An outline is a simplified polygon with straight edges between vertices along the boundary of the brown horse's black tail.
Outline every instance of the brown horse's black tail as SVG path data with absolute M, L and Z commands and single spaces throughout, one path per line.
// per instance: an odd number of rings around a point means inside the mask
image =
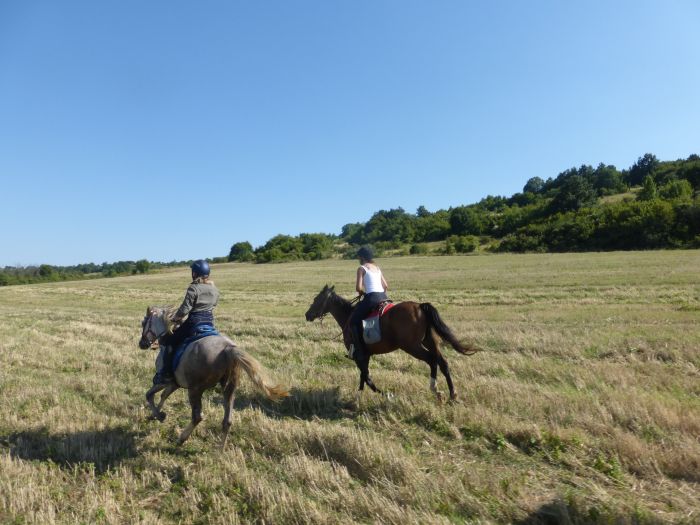
M 432 327 L 442 339 L 450 343 L 453 348 L 460 353 L 466 355 L 471 355 L 480 350 L 480 349 L 470 344 L 464 344 L 459 341 L 441 318 L 436 308 L 429 303 L 421 303 L 420 307 L 426 316 L 428 320 L 429 327 Z

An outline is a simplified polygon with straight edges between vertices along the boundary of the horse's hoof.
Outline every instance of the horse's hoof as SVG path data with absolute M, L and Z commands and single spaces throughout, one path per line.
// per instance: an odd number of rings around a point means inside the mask
M 166 418 L 167 414 L 164 412 L 160 412 L 157 417 L 157 418 L 159 422 L 163 422 Z
M 439 404 L 443 402 L 443 396 L 441 392 L 436 392 L 436 398 Z

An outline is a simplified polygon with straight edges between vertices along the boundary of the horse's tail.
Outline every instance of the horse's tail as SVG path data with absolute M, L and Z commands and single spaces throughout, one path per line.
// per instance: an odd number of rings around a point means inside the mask
M 253 357 L 249 354 L 233 345 L 228 345 L 226 351 L 233 360 L 242 367 L 256 387 L 266 395 L 269 399 L 278 400 L 289 396 L 288 390 L 280 385 L 273 385 L 268 382 L 264 375 L 264 370 L 261 364 Z
M 442 339 L 450 343 L 453 348 L 460 353 L 466 355 L 472 355 L 481 349 L 469 343 L 464 344 L 459 341 L 441 318 L 436 308 L 431 303 L 421 303 L 420 307 L 428 319 L 428 326 L 433 328 Z

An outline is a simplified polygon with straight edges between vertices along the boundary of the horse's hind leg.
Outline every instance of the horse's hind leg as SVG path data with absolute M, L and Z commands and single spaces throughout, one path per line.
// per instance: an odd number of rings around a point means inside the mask
M 438 345 L 434 339 L 429 336 L 424 342 L 428 350 L 434 358 L 442 373 L 446 380 L 450 394 L 450 400 L 454 401 L 457 397 L 449 369 L 449 366 L 446 360 L 440 351 Z
M 229 431 L 231 424 L 231 414 L 233 407 L 234 397 L 234 393 L 238 383 L 239 375 L 239 370 L 237 366 L 235 366 L 228 382 L 225 384 L 223 393 L 224 395 L 224 416 L 222 424 L 223 435 L 221 447 L 224 448 L 226 444 Z
M 403 348 L 403 349 L 412 356 L 427 363 L 430 368 L 430 389 L 435 395 L 438 401 L 442 402 L 442 395 L 436 386 L 437 380 L 438 363 L 435 354 L 429 351 L 426 347 L 421 344 Z
M 189 400 L 192 410 L 191 422 L 180 435 L 178 439 L 178 444 L 181 445 L 187 440 L 196 426 L 201 422 L 202 418 L 201 414 L 202 404 L 201 399 L 203 391 L 200 389 L 192 389 L 188 391 L 189 396 Z

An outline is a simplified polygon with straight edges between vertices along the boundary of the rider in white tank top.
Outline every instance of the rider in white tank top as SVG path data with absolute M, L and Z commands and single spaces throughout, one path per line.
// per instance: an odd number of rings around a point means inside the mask
M 373 270 L 367 265 L 363 265 L 360 267 L 364 269 L 363 283 L 364 285 L 364 291 L 366 294 L 378 292 L 386 292 L 382 282 L 382 272 L 376 265 Z
M 362 319 L 376 306 L 387 299 L 386 293 L 388 285 L 379 267 L 374 263 L 372 250 L 368 247 L 362 247 L 358 252 L 360 266 L 357 270 L 356 283 L 356 290 L 362 298 L 352 311 L 348 324 L 351 332 L 352 343 L 348 348 L 348 357 L 356 359 L 358 364 L 369 357 L 362 336 Z

